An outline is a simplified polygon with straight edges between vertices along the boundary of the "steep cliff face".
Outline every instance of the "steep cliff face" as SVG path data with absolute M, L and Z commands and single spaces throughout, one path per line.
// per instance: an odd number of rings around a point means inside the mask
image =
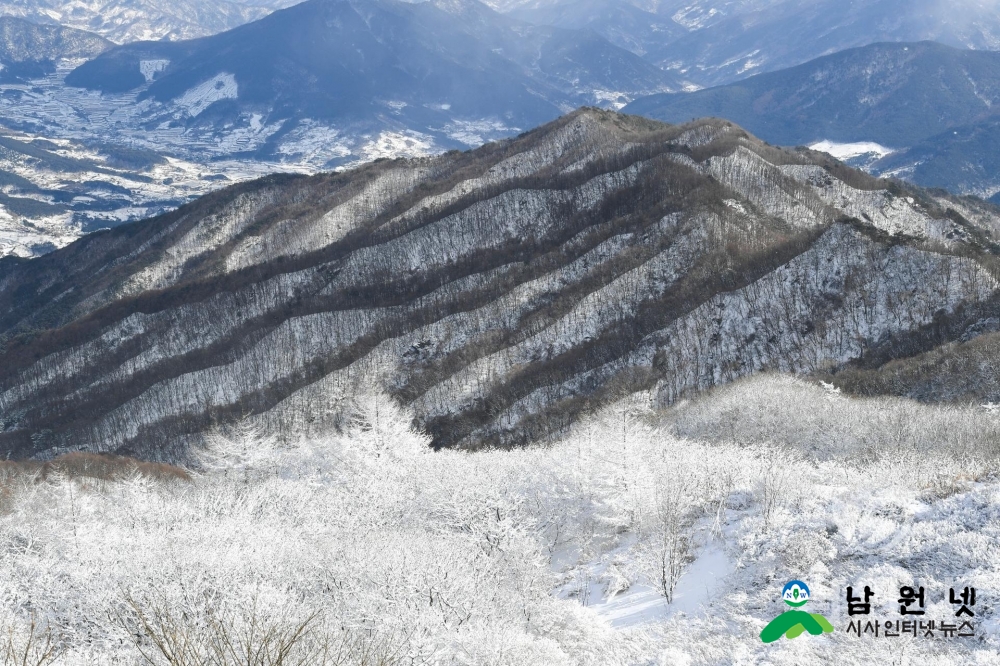
M 778 150 L 719 120 L 672 126 L 609 112 L 583 110 L 514 140 L 430 159 L 383 161 L 346 173 L 306 177 L 278 176 L 221 191 L 166 216 L 91 236 L 39 260 L 0 262 L 0 424 L 0 447 L 14 456 L 47 456 L 69 449 L 129 452 L 149 457 L 171 455 L 215 422 L 252 415 L 291 434 L 335 427 L 341 399 L 375 377 L 412 408 L 440 446 L 512 445 L 557 432 L 583 411 L 631 391 L 654 389 L 664 402 L 764 369 L 804 372 L 838 367 L 948 318 L 959 337 L 966 333 L 965 318 L 994 306 L 999 272 L 993 254 L 1000 220 L 986 204 L 948 199 L 870 178 L 817 153 Z

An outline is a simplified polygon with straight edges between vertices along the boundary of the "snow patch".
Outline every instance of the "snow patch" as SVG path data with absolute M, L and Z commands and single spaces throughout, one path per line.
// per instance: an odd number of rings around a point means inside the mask
M 621 110 L 633 99 L 624 92 L 601 90 L 594 90 L 592 93 L 597 104 L 603 106 L 607 106 L 615 110 Z
M 147 83 L 151 83 L 157 74 L 164 71 L 170 65 L 170 60 L 159 59 L 157 60 L 142 60 L 139 65 L 140 71 L 143 75 Z
M 432 154 L 435 150 L 433 139 L 426 135 L 415 132 L 388 132 L 383 132 L 375 139 L 370 141 L 363 146 L 360 151 L 364 160 L 373 160 L 381 158 L 414 157 L 420 157 Z
M 750 213 L 743 204 L 737 200 L 733 199 L 724 199 L 724 204 L 728 207 L 742 214 L 747 215 Z
M 471 147 L 477 147 L 483 144 L 522 131 L 518 128 L 510 127 L 497 119 L 484 119 L 480 120 L 456 120 L 445 126 L 444 133 L 450 138 Z
M 691 31 L 699 30 L 709 25 L 716 16 L 720 15 L 720 11 L 714 7 L 706 9 L 697 5 L 693 5 L 684 8 L 678 11 L 671 17 L 673 21 L 677 23 Z
M 188 115 L 196 117 L 206 110 L 209 106 L 221 100 L 238 98 L 238 86 L 235 76 L 229 73 L 220 73 L 211 79 L 189 90 L 182 96 L 175 101 L 175 105 L 185 110 Z
M 346 158 L 352 154 L 351 142 L 342 136 L 339 129 L 313 120 L 307 120 L 301 122 L 291 131 L 283 137 L 277 151 L 280 155 L 296 159 L 317 168 L 321 168 L 332 160 Z
M 672 602 L 668 603 L 661 593 L 649 585 L 635 585 L 625 592 L 590 606 L 599 616 L 605 618 L 615 629 L 625 629 L 663 621 L 682 614 L 688 617 L 703 617 L 713 602 L 725 593 L 724 579 L 735 571 L 735 565 L 719 544 L 713 543 L 705 548 L 680 578 L 674 590 Z
M 825 140 L 809 145 L 810 149 L 826 153 L 837 159 L 842 161 L 868 155 L 875 155 L 879 159 L 896 152 L 894 148 L 889 148 L 873 142 L 839 143 Z

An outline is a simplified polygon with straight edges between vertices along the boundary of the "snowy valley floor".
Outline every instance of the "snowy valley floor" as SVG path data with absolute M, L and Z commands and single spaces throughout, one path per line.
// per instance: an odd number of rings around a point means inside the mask
M 851 400 L 828 388 L 785 377 L 765 375 L 656 414 L 635 398 L 594 417 L 560 442 L 521 451 L 433 452 L 402 411 L 377 394 L 360 398 L 346 433 L 318 441 L 283 443 L 250 427 L 216 436 L 188 481 L 151 466 L 101 481 L 108 473 L 67 473 L 51 465 L 44 475 L 10 463 L 0 469 L 0 664 L 17 650 L 38 657 L 23 663 L 92 664 L 1000 664 L 1000 475 L 1000 416 L 989 407 L 945 408 L 889 399 Z M 874 589 L 872 619 L 899 620 L 898 587 L 924 586 L 928 619 L 954 619 L 948 588 L 976 587 L 976 638 L 861 638 L 847 634 L 846 587 Z M 780 589 L 791 579 L 805 580 L 813 591 L 809 611 L 826 615 L 837 631 L 764 645 L 757 636 L 769 621 L 784 611 Z M 40 658 L 51 640 L 52 659 Z

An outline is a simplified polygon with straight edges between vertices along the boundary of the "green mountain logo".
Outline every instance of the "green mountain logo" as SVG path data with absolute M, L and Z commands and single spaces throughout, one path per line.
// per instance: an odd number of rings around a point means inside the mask
M 794 639 L 807 632 L 813 635 L 820 635 L 834 632 L 834 628 L 826 618 L 819 614 L 811 614 L 801 610 L 790 610 L 777 617 L 767 625 L 760 635 L 761 639 L 764 643 L 772 643 L 784 636 L 789 639 Z M 795 580 L 790 582 L 783 588 L 782 599 L 794 609 L 798 609 L 806 605 L 811 597 L 808 586 L 802 581 Z

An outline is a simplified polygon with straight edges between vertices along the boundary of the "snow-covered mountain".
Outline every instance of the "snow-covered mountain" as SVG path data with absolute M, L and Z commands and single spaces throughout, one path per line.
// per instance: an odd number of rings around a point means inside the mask
M 579 3 L 574 0 L 495 0 L 494 5 L 523 19 L 544 24 L 579 27 L 585 25 L 618 44 L 643 54 L 647 59 L 695 83 L 705 86 L 727 83 L 755 74 L 794 66 L 826 54 L 877 42 L 934 40 L 954 47 L 993 50 L 1000 48 L 1000 5 L 980 0 L 868 0 L 849 2 L 836 0 L 595 0 Z
M 144 119 L 155 126 L 163 122 L 227 129 L 238 125 L 268 127 L 275 139 L 296 129 L 306 120 L 321 121 L 333 127 L 355 124 L 372 133 L 390 127 L 444 136 L 463 133 L 462 123 L 492 122 L 526 128 L 551 119 L 584 103 L 622 104 L 649 90 L 679 88 L 671 76 L 590 32 L 534 27 L 502 16 L 474 0 L 437 0 L 415 4 L 391 0 L 311 0 L 246 26 L 207 39 L 180 43 L 140 43 L 115 49 L 75 70 L 66 80 L 69 85 L 107 93 L 135 92 L 145 102 Z
M 215 34 L 263 17 L 275 9 L 295 4 L 295 0 L 0 0 L 0 15 L 19 17 L 38 23 L 64 26 L 93 32 L 119 44 L 142 40 L 189 39 Z
M 622 0 L 588 0 L 582 3 L 524 2 L 496 5 L 506 16 L 472 0 L 436 0 L 416 4 L 390 0 L 311 0 L 231 31 L 200 40 L 132 43 L 106 52 L 85 64 L 65 59 L 27 77 L 8 67 L 8 84 L 0 78 L 0 117 L 7 128 L 39 139 L 85 146 L 96 135 L 127 150 L 149 151 L 193 166 L 205 175 L 195 189 L 179 190 L 169 199 L 179 202 L 228 180 L 237 181 L 269 171 L 317 172 L 386 157 L 429 155 L 476 146 L 523 131 L 585 104 L 617 108 L 648 92 L 689 90 L 693 81 L 740 76 L 803 58 L 817 42 L 837 48 L 836 34 L 855 39 L 936 36 L 954 43 L 989 47 L 993 14 L 984 7 L 971 7 L 962 20 L 917 21 L 942 14 L 941 6 L 924 3 L 897 23 L 876 18 L 894 5 L 882 1 L 833 7 L 827 14 L 843 26 L 767 60 L 765 64 L 733 73 L 733 53 L 724 52 L 727 64 L 719 70 L 701 50 L 722 38 L 711 31 L 722 25 L 739 39 L 762 36 L 811 10 L 798 2 L 626 3 Z M 1000 190 L 1000 178 L 991 160 L 990 119 L 996 75 L 991 53 L 904 44 L 845 51 L 767 79 L 754 79 L 730 88 L 659 98 L 677 113 L 654 111 L 647 100 L 630 109 L 677 122 L 712 114 L 730 118 L 770 142 L 785 144 L 818 144 L 879 174 L 902 176 L 921 184 L 991 197 Z M 51 217 L 27 217 L 7 211 L 5 252 L 29 253 L 61 244 L 81 231 L 76 217 L 61 230 Z M 656 48 L 699 39 L 699 48 L 679 52 L 673 65 L 656 56 Z M 159 173 L 157 182 L 191 182 L 188 165 L 177 174 Z M 142 195 L 131 208 L 139 212 L 159 196 Z M 766 49 L 786 48 L 786 43 L 774 38 Z M 519 18 L 564 26 L 538 27 Z M 777 25 L 757 16 L 784 17 Z M 45 231 L 24 231 L 25 222 Z M 50 206 L 61 202 L 44 194 Z
M 810 144 L 823 139 L 841 143 L 871 141 L 893 147 L 905 147 L 954 127 L 969 124 L 995 114 L 1000 106 L 1000 52 L 957 49 L 932 42 L 911 43 L 881 43 L 835 53 L 786 70 L 751 77 L 740 82 L 684 94 L 659 94 L 635 101 L 627 110 L 668 122 L 680 122 L 694 117 L 713 116 L 725 118 L 744 126 L 765 140 L 783 145 Z
M 876 174 L 905 177 L 923 186 L 944 187 L 955 192 L 991 197 L 1000 191 L 1000 169 L 994 154 L 1000 138 L 996 113 L 1000 106 L 1000 53 L 957 49 L 932 42 L 884 43 L 839 52 L 790 69 L 755 76 L 739 82 L 686 94 L 663 94 L 641 99 L 627 107 L 627 111 L 670 122 L 680 122 L 694 117 L 713 116 L 734 121 L 767 141 L 783 145 L 811 145 L 856 162 Z
M 564 0 L 560 2 L 526 3 L 505 6 L 509 15 L 537 25 L 550 25 L 564 28 L 593 30 L 615 44 L 643 56 L 658 46 L 672 41 L 686 34 L 689 30 L 669 16 L 653 13 L 625 0 Z
M 112 43 L 92 33 L 59 26 L 40 25 L 25 20 L 7 16 L 0 16 L 0 61 L 7 69 L 11 64 L 53 62 L 68 59 L 92 59 L 112 47 Z
M 32 183 L 7 195 L 39 199 L 29 207 L 0 204 L 0 254 L 28 256 L 61 246 L 85 231 L 146 216 L 228 183 L 276 171 L 315 172 L 385 157 L 418 156 L 471 147 L 526 130 L 585 104 L 619 107 L 642 93 L 679 88 L 672 76 L 590 32 L 533 27 L 498 14 L 479 3 L 438 1 L 416 5 L 390 0 L 314 0 L 227 33 L 196 41 L 138 43 L 113 50 L 81 66 L 80 57 L 97 55 L 109 45 L 93 36 L 100 49 L 92 53 L 66 50 L 29 72 L 7 66 L 7 80 L 0 72 L 0 125 L 38 145 L 46 140 L 97 168 L 54 170 L 15 151 L 1 166 Z M 157 168 L 114 175 L 130 182 L 103 183 L 101 150 L 156 155 Z M 58 29 L 7 18 L 39 33 Z M 99 223 L 90 213 L 100 210 Z
M 573 424 L 577 415 L 629 392 L 652 390 L 662 404 L 761 370 L 830 371 L 860 359 L 885 361 L 995 330 L 998 285 L 994 272 L 1000 217 L 993 207 L 879 181 L 816 152 L 773 149 L 722 120 L 671 126 L 611 112 L 581 111 L 519 138 L 441 157 L 378 162 L 347 172 L 310 177 L 277 176 L 228 188 L 159 218 L 95 234 L 37 260 L 0 260 L 0 407 L 3 450 L 18 455 L 47 455 L 68 449 L 111 450 L 154 456 L 191 441 L 213 423 L 253 413 L 281 432 L 320 433 L 340 422 L 339 401 L 373 376 L 410 408 L 438 446 L 477 446 L 538 440 Z

